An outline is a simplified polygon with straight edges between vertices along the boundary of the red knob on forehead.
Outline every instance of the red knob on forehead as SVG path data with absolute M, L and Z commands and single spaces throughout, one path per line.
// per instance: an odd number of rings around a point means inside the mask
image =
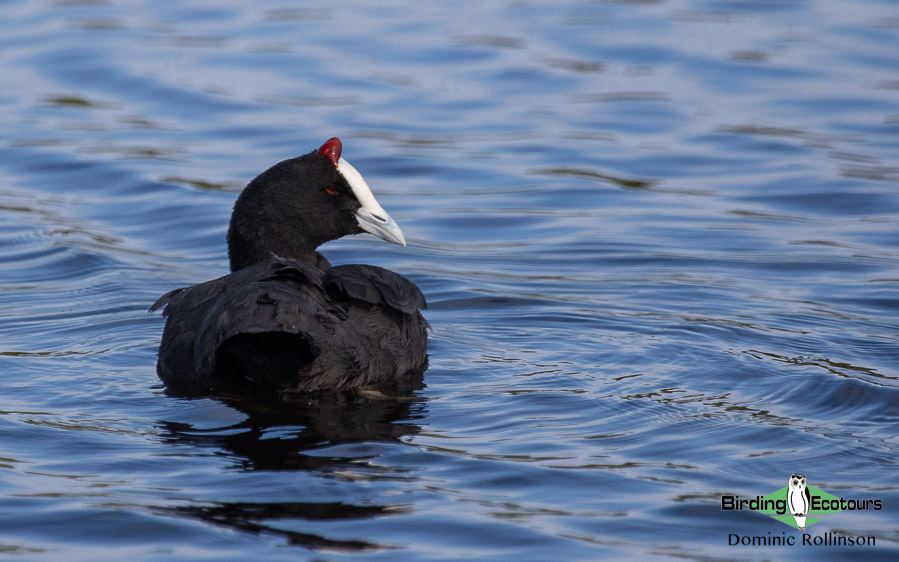
M 342 147 L 341 141 L 336 137 L 332 137 L 325 142 L 318 150 L 318 152 L 327 157 L 332 163 L 336 168 L 341 155 Z

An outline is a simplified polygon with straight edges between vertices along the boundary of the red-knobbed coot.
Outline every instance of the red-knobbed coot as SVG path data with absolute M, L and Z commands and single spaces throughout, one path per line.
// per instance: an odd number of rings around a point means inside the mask
M 278 163 L 248 183 L 234 205 L 227 238 L 231 273 L 223 277 L 166 293 L 151 306 L 151 312 L 163 307 L 166 321 L 158 356 L 157 373 L 172 393 L 190 395 L 221 393 L 271 394 L 284 397 L 309 391 L 389 387 L 410 387 L 427 366 L 427 323 L 419 311 L 427 306 L 419 287 L 404 277 L 384 268 L 367 265 L 332 265 L 315 249 L 324 242 L 365 231 L 390 242 L 405 245 L 405 238 L 395 221 L 381 208 L 361 174 L 341 157 L 341 141 L 333 137 L 314 152 Z

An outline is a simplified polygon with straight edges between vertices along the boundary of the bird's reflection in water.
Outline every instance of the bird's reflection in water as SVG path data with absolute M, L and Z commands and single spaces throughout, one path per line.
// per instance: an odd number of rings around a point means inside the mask
M 365 446 L 364 443 L 399 443 L 402 437 L 419 433 L 420 427 L 416 422 L 426 415 L 426 403 L 410 393 L 398 396 L 364 394 L 315 396 L 289 403 L 277 403 L 230 397 L 219 397 L 221 401 L 247 415 L 241 422 L 210 429 L 199 429 L 181 422 L 162 422 L 162 438 L 173 444 L 210 448 L 235 460 L 234 469 L 241 471 L 306 471 L 335 476 L 352 474 L 351 479 L 390 477 L 390 469 L 370 471 L 370 461 L 379 454 L 378 446 Z M 163 512 L 199 519 L 216 525 L 253 533 L 281 536 L 290 544 L 316 549 L 347 551 L 366 551 L 393 548 L 389 545 L 358 540 L 340 540 L 288 529 L 274 523 L 292 520 L 315 521 L 367 519 L 401 513 L 408 510 L 402 505 L 364 503 L 356 505 L 342 501 L 326 502 L 277 501 L 273 502 L 205 502 L 159 508 Z M 350 443 L 360 443 L 357 447 L 338 447 Z

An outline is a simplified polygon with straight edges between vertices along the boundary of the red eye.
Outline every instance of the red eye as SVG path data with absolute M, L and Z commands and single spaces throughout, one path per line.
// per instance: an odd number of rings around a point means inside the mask
M 328 187 L 330 188 L 326 188 L 326 192 L 330 195 L 337 195 L 338 191 L 335 189 Z

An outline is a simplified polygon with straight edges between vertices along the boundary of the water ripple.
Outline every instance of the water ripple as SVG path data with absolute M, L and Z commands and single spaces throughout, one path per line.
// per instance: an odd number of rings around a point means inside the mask
M 136 2 L 63 1 L 45 5 L 13 0 L 0 7 L 1 68 L 9 85 L 0 95 L 0 410 L 1 550 L 17 557 L 65 553 L 97 558 L 325 557 L 590 559 L 653 556 L 718 559 L 759 556 L 757 549 L 727 546 L 728 534 L 793 532 L 766 517 L 720 511 L 722 493 L 753 497 L 779 488 L 791 471 L 806 471 L 813 486 L 848 497 L 880 497 L 888 507 L 897 503 L 895 422 L 899 421 L 899 280 L 894 55 L 898 26 L 884 12 L 888 0 L 864 0 L 848 11 L 838 2 L 665 2 L 396 4 L 357 1 L 344 8 L 251 8 L 228 2 L 165 5 Z M 235 195 L 251 177 L 274 162 L 310 150 L 332 134 L 342 136 L 346 152 L 408 235 L 409 247 L 388 247 L 364 236 L 327 244 L 323 250 L 335 263 L 376 263 L 410 276 L 427 294 L 432 332 L 426 387 L 412 400 L 367 396 L 345 403 L 315 400 L 285 408 L 237 399 L 185 400 L 167 396 L 153 371 L 162 319 L 145 311 L 162 292 L 226 272 L 225 230 Z M 877 536 L 877 546 L 862 553 L 891 560 L 897 556 L 896 513 L 884 511 L 831 514 L 809 531 Z M 863 549 L 768 547 L 764 557 L 856 556 Z

